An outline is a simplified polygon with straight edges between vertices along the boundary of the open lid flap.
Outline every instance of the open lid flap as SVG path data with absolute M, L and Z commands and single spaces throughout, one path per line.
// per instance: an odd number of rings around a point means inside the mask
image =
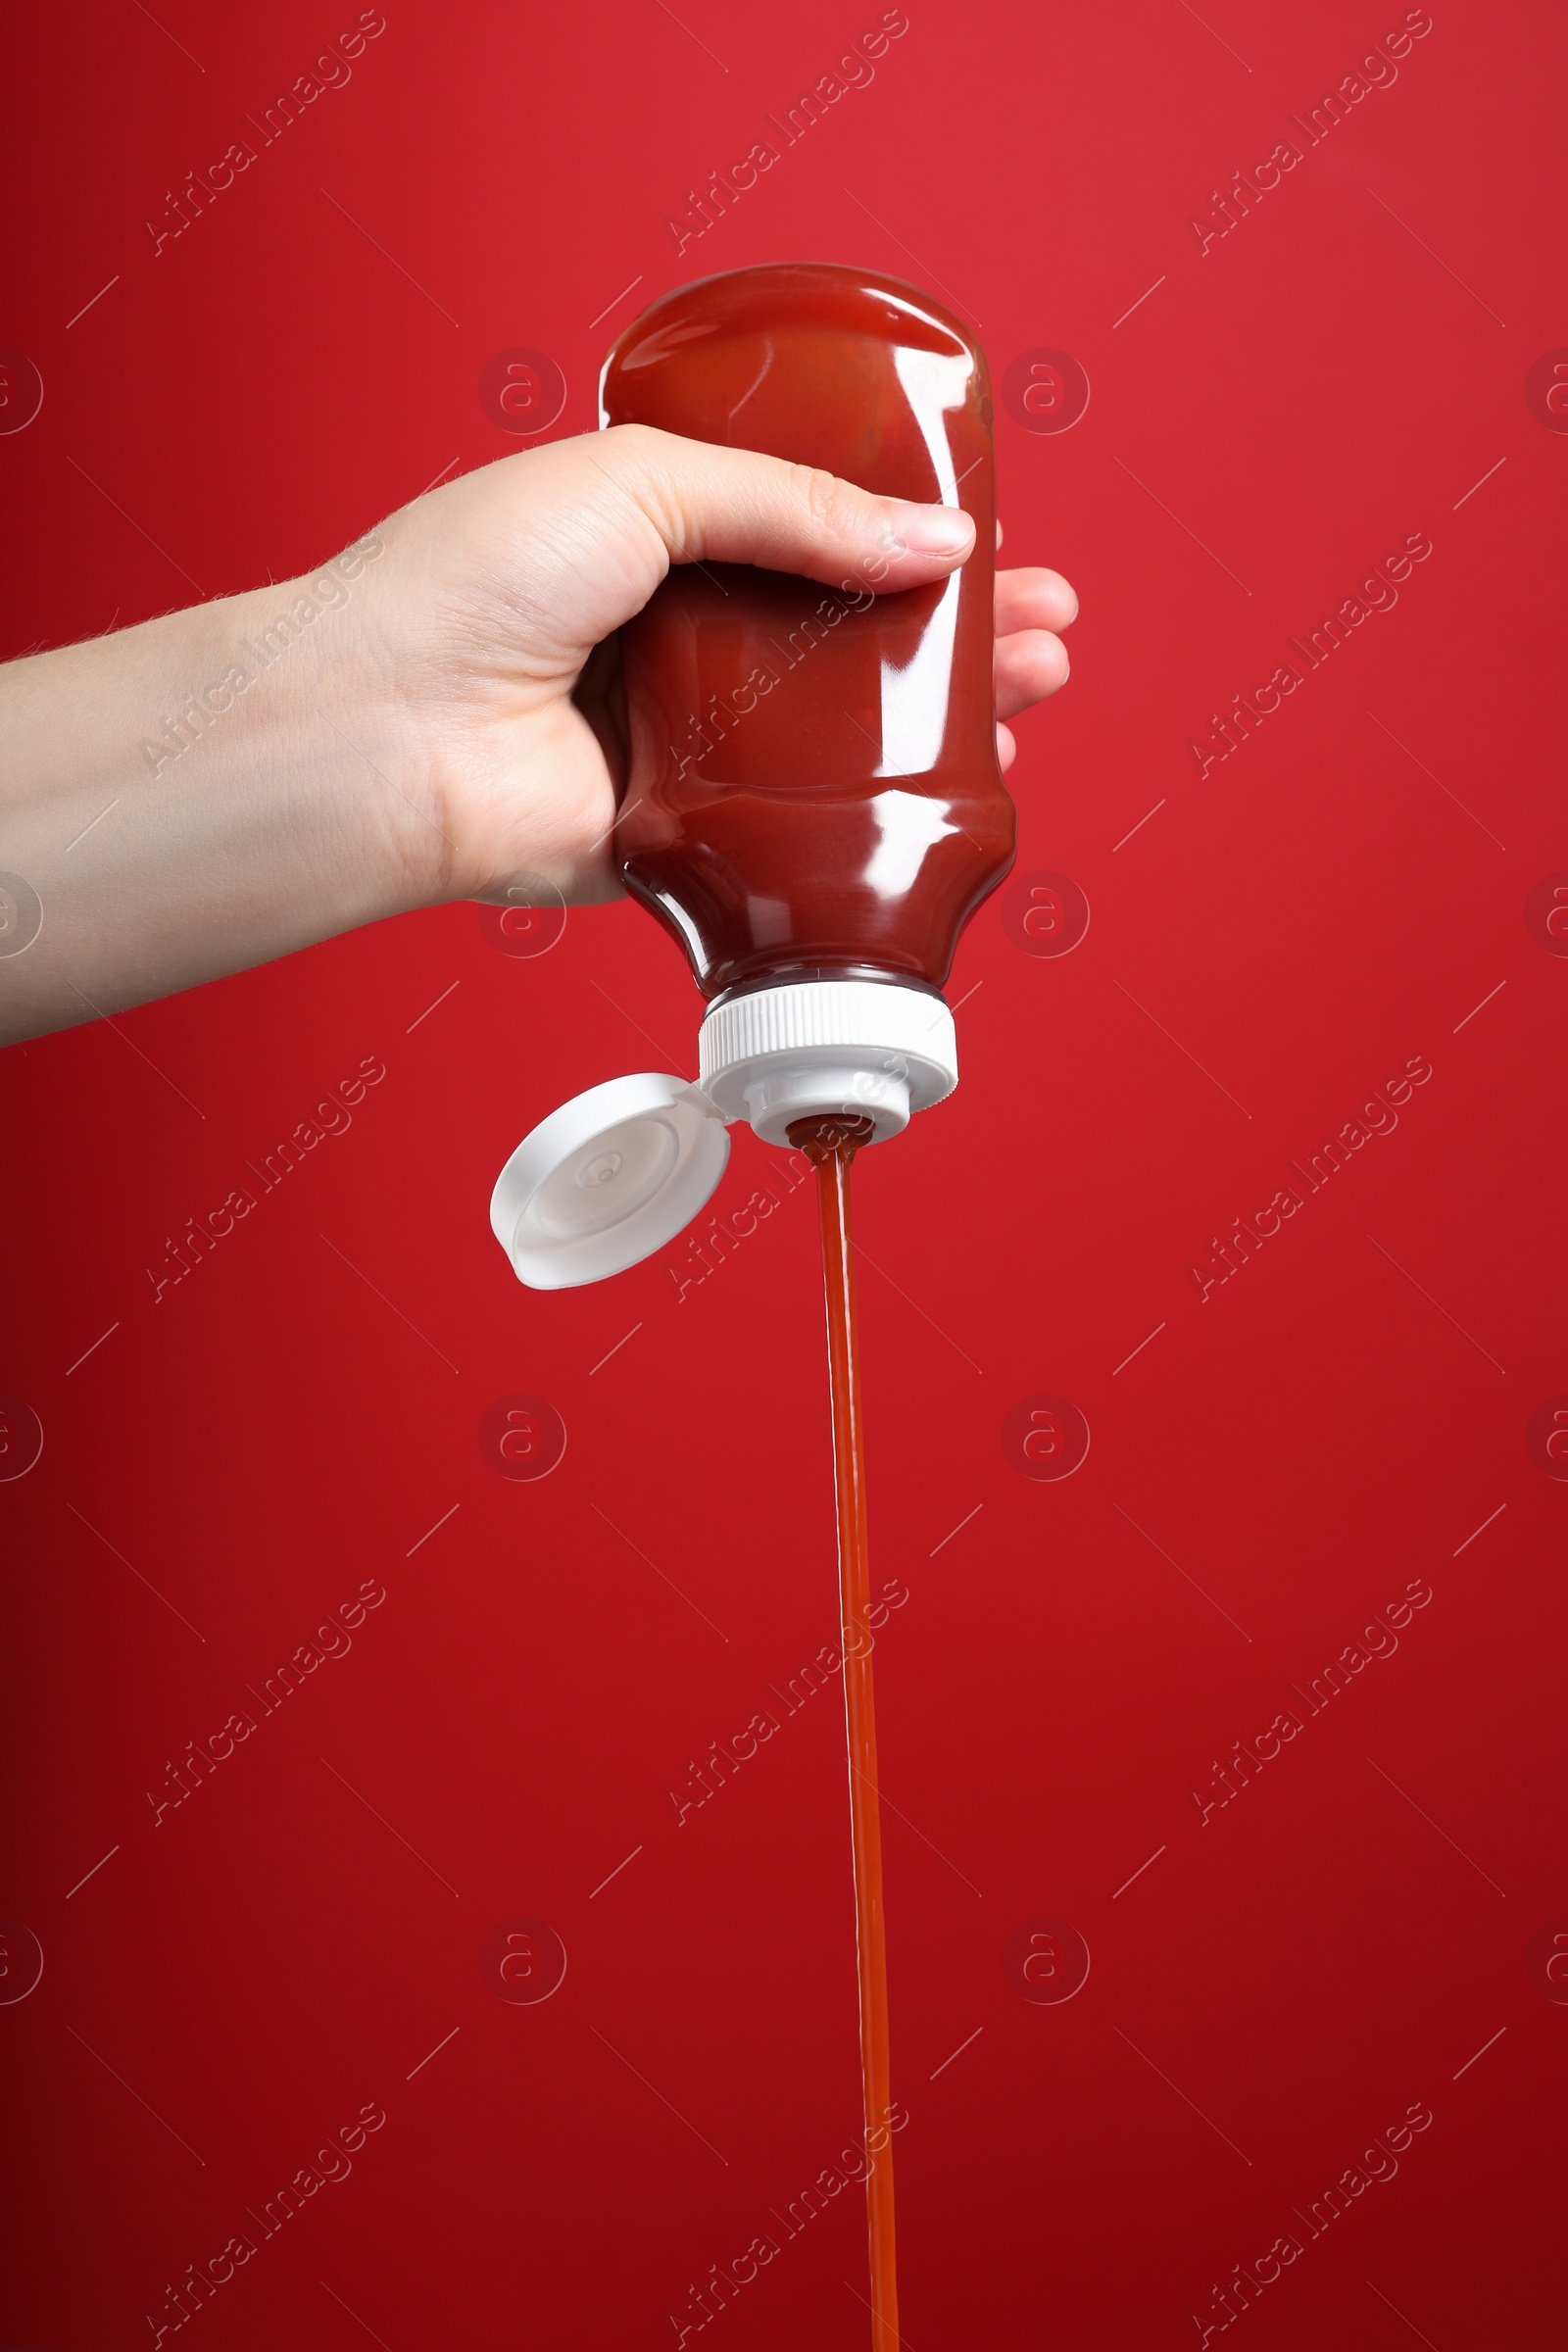
M 520 1281 L 539 1290 L 571 1287 L 609 1277 L 651 1255 L 683 1229 L 709 1200 L 728 1163 L 729 1138 L 720 1113 L 698 1088 L 668 1074 L 643 1073 L 608 1081 L 571 1099 L 535 1127 L 509 1159 L 494 1188 L 490 1215 L 493 1229 Z

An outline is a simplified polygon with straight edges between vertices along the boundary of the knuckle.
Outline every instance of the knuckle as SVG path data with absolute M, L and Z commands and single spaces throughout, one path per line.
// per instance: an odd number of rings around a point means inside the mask
M 800 465 L 793 468 L 797 492 L 813 524 L 824 534 L 836 534 L 846 522 L 846 488 L 836 475 L 824 468 Z
M 651 475 L 662 469 L 665 454 L 662 446 L 666 437 L 643 423 L 629 422 L 608 427 L 594 438 L 612 463 L 624 465 L 634 475 Z
M 618 495 L 610 493 L 619 516 L 624 520 L 628 502 L 671 554 L 683 547 L 688 531 L 680 469 L 671 463 L 671 436 L 646 424 L 629 422 L 608 427 L 596 436 L 582 436 L 584 456 L 590 460 L 592 470 L 585 474 L 590 497 L 605 493 L 607 483 L 613 484 Z

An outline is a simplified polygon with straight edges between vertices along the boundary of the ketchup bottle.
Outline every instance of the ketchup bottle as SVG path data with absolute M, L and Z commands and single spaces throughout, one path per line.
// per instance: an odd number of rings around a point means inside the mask
M 622 636 L 631 760 L 614 845 L 625 886 L 679 941 L 706 1001 L 696 1087 L 661 1073 L 608 1082 L 552 1113 L 508 1161 L 492 1200 L 492 1226 L 522 1281 L 563 1288 L 615 1273 L 663 1246 L 706 1202 L 728 1160 L 727 1123 L 742 1119 L 775 1145 L 804 1117 L 842 1114 L 869 1123 L 868 1142 L 891 1136 L 957 1084 L 956 1029 L 941 994 L 962 925 L 1011 865 L 1016 813 L 997 766 L 992 672 L 995 520 L 992 408 L 984 354 L 946 307 L 902 280 L 836 265 L 791 264 L 737 270 L 676 290 L 649 307 L 622 334 L 604 368 L 601 423 L 634 422 L 825 468 L 878 494 L 964 508 L 977 524 L 974 554 L 943 583 L 883 595 L 887 549 L 871 546 L 838 588 L 742 565 L 677 565 Z

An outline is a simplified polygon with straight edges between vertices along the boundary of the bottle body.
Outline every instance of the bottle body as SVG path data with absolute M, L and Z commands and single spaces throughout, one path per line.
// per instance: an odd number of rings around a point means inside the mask
M 948 311 L 900 281 L 830 265 L 784 265 L 733 272 L 664 296 L 626 330 L 606 364 L 602 400 L 606 422 L 636 422 L 823 467 L 881 494 L 964 507 L 976 519 L 976 552 L 948 581 L 893 595 L 878 594 L 887 550 L 871 546 L 834 588 L 744 566 L 681 564 L 622 634 L 631 770 L 615 844 L 625 885 L 678 939 L 710 1004 L 760 989 L 821 981 L 878 981 L 940 992 L 962 925 L 1012 862 L 1015 811 L 997 768 L 992 676 L 995 514 L 990 397 L 984 356 Z

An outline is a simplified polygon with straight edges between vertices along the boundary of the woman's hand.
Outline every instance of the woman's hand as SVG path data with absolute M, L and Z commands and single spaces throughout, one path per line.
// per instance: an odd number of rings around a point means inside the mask
M 482 897 L 526 870 L 576 902 L 619 896 L 610 836 L 625 782 L 614 632 L 643 608 L 673 563 L 741 563 L 841 584 L 851 575 L 873 578 L 882 593 L 942 579 L 971 553 L 974 525 L 960 511 L 877 498 L 826 473 L 637 426 L 620 426 L 502 461 L 421 500 L 384 526 L 389 561 L 369 587 L 405 710 L 423 748 L 428 803 L 453 854 L 442 894 Z M 998 710 L 1008 716 L 1054 691 L 1067 676 L 1066 655 L 1054 633 L 1076 614 L 1073 591 L 1053 571 L 1004 572 L 997 583 Z M 1003 767 L 1016 756 L 1010 731 L 998 727 Z
M 261 962 L 377 918 L 453 899 L 502 894 L 517 873 L 540 875 L 573 902 L 617 895 L 609 842 L 624 779 L 618 725 L 615 635 L 679 562 L 749 563 L 837 585 L 856 572 L 888 593 L 947 577 L 972 551 L 973 522 L 956 510 L 878 498 L 833 476 L 770 458 L 625 425 L 509 457 L 416 500 L 318 573 L 8 665 L 0 675 L 9 772 L 0 788 L 0 1031 L 14 1039 L 64 1026 Z M 1004 718 L 1055 690 L 1068 669 L 1057 634 L 1076 613 L 1074 593 L 1054 571 L 1014 570 L 997 578 L 997 704 Z M 1014 757 L 1010 732 L 998 727 L 1003 766 Z

